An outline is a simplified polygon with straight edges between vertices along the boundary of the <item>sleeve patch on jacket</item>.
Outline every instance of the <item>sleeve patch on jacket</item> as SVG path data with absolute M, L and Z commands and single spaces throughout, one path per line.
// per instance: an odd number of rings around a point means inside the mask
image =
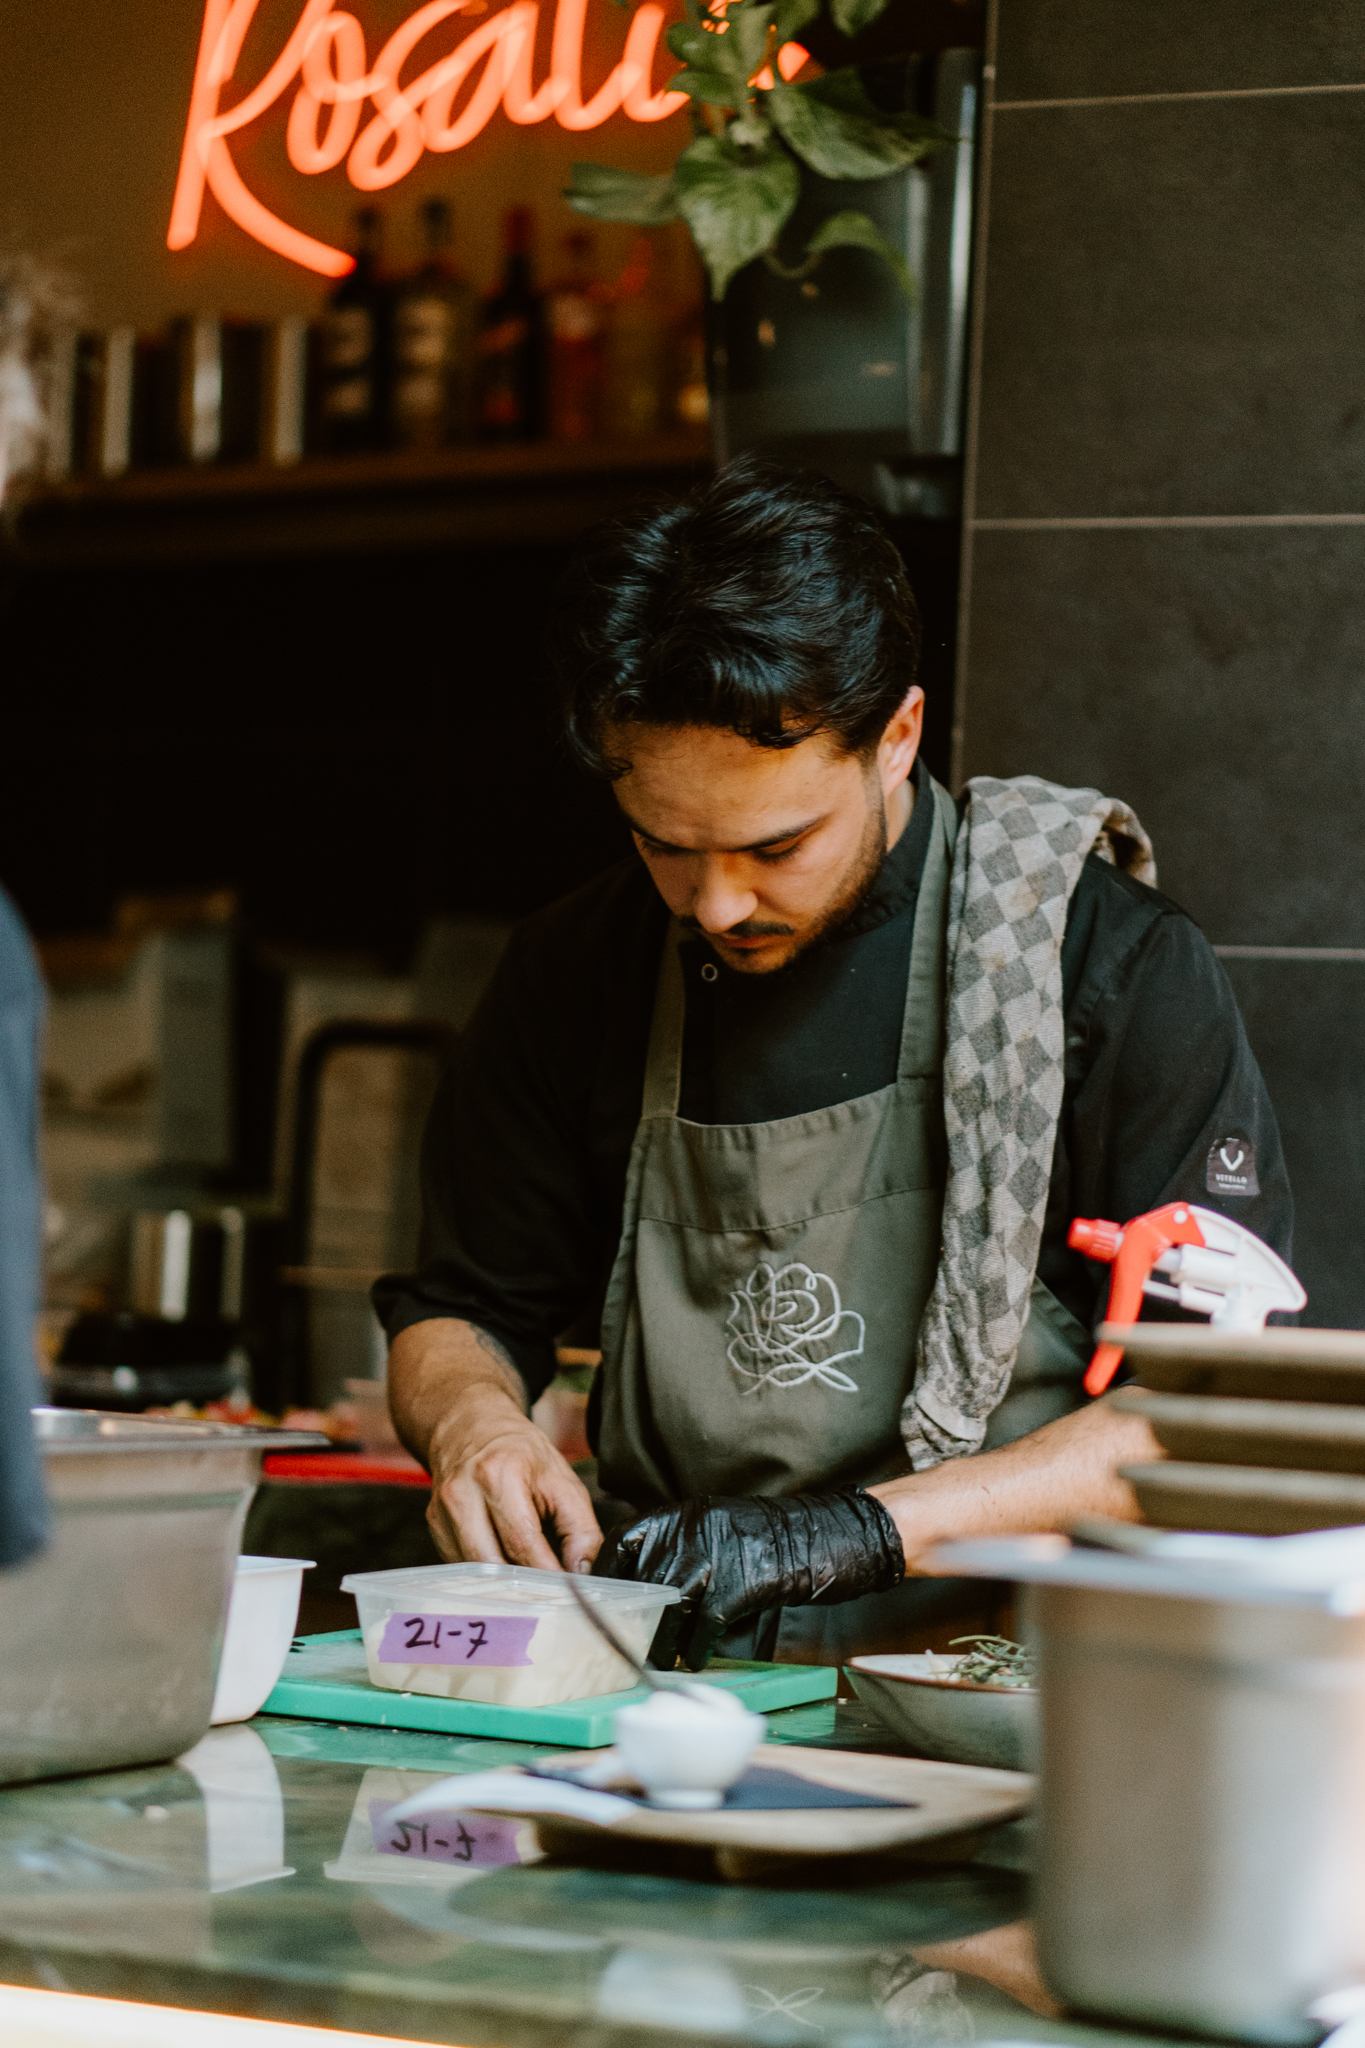
M 1255 1197 L 1260 1193 L 1256 1167 L 1255 1145 L 1243 1132 L 1235 1131 L 1215 1141 L 1208 1154 L 1206 1169 L 1206 1189 L 1208 1193 L 1227 1197 Z

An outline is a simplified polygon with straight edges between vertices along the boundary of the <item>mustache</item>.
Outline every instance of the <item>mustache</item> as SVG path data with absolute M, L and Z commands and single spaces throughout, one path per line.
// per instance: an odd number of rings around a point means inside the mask
M 795 927 L 783 923 L 748 920 L 737 924 L 718 934 L 705 932 L 696 917 L 683 917 L 679 921 L 683 928 L 692 934 L 710 939 L 723 939 L 730 938 L 743 939 L 770 936 L 789 936 L 794 934 Z

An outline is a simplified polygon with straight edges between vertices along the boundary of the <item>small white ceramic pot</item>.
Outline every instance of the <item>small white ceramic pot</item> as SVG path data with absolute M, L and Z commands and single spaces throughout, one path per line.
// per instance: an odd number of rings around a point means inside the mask
M 746 1712 L 736 1714 L 702 1713 L 684 1730 L 675 1720 L 652 1716 L 647 1703 L 620 1708 L 614 1717 L 615 1748 L 623 1764 L 642 1785 L 654 1805 L 671 1809 L 704 1810 L 722 1805 L 725 1791 L 741 1777 L 767 1732 L 764 1717 Z

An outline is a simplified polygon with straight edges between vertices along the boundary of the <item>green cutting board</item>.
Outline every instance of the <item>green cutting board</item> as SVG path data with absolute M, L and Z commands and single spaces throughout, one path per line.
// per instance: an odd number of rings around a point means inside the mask
M 261 1709 L 264 1714 L 588 1748 L 607 1746 L 612 1742 L 612 1717 L 619 1708 L 648 1698 L 645 1687 L 573 1702 L 537 1707 L 517 1707 L 378 1689 L 369 1682 L 361 1634 L 354 1630 L 302 1638 L 287 1656 L 283 1674 Z M 699 1678 L 736 1693 L 752 1711 L 762 1712 L 834 1698 L 838 1679 L 837 1668 L 716 1659 Z

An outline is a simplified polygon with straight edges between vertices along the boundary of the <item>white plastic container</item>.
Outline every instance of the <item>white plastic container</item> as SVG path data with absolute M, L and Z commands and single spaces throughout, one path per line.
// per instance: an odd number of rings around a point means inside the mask
M 238 1556 L 211 1716 L 212 1726 L 247 1720 L 259 1710 L 278 1680 L 296 1628 L 304 1570 L 313 1568 L 313 1561 L 259 1556 Z
M 340 1584 L 356 1597 L 371 1682 L 384 1689 L 526 1707 L 561 1703 L 630 1689 L 638 1682 L 632 1669 L 607 1646 L 580 1610 L 563 1573 L 501 1564 L 473 1563 L 347 1575 Z M 675 1588 L 582 1576 L 578 1585 L 597 1603 L 626 1648 L 643 1660 L 664 1609 L 682 1598 Z

